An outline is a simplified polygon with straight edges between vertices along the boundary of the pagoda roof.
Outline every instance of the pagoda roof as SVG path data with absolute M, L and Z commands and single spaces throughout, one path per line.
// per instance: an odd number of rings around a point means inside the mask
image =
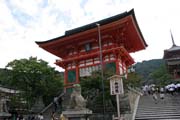
M 45 41 L 36 41 L 36 42 L 40 47 L 57 56 L 61 57 L 60 53 L 55 50 L 57 46 L 61 49 L 63 47 L 56 44 L 64 43 L 65 41 L 68 43 L 67 41 L 73 40 L 78 37 L 86 36 L 87 34 L 86 30 L 87 31 L 89 32 L 92 30 L 97 33 L 97 23 L 100 24 L 101 27 L 105 27 L 105 26 L 110 24 L 114 22 L 122 22 L 125 18 L 131 21 L 131 27 L 128 29 L 132 29 L 134 30 L 133 32 L 131 31 L 133 34 L 130 38 L 137 42 L 138 40 L 139 42 L 135 45 L 133 45 L 135 44 L 128 41 L 127 40 L 127 44 L 132 44 L 129 46 L 134 46 L 134 48 L 130 50 L 127 51 L 130 52 L 135 52 L 139 50 L 145 49 L 147 47 L 147 43 L 146 43 L 138 25 L 136 19 L 134 12 L 134 9 L 131 10 L 127 12 L 125 12 L 108 18 L 98 21 L 82 26 L 77 28 L 66 31 L 65 34 L 59 37 L 55 38 Z M 114 26 L 118 23 L 112 25 L 114 25 Z M 129 18 L 126 17 L 131 17 Z M 110 29 L 112 29 L 111 27 Z M 73 44 L 72 42 L 71 44 Z M 134 32 L 135 31 L 137 32 Z
M 180 50 L 180 46 L 175 46 L 177 45 L 173 46 L 170 48 L 164 51 L 169 52 L 176 51 Z
M 173 59 L 179 57 L 180 57 L 180 46 L 175 46 L 177 45 L 171 47 L 171 48 L 164 50 L 164 54 L 163 59 L 168 59 L 166 60 Z
M 172 59 L 179 57 L 180 57 L 180 46 L 177 46 L 174 41 L 172 34 L 171 32 L 172 44 L 173 42 L 173 44 L 171 48 L 164 50 L 164 54 L 163 59 L 169 60 Z
M 168 49 L 164 50 L 164 54 L 163 58 L 167 60 L 171 60 L 172 59 L 173 60 L 180 57 L 180 46 L 177 46 L 175 43 L 172 32 L 170 30 L 172 42 L 172 47 Z

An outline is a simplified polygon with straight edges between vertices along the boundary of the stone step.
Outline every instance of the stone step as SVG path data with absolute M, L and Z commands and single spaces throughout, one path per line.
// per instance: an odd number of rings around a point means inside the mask
M 135 120 L 167 120 L 180 120 L 180 96 L 175 96 L 167 95 L 165 99 L 163 100 L 158 99 L 158 103 L 156 104 L 152 97 L 153 96 L 145 96 L 141 97 L 139 103 L 138 108 L 136 114 Z
M 180 102 L 180 100 L 157 100 L 158 104 L 159 102 L 163 102 L 167 104 L 179 104 Z M 144 102 L 146 101 L 140 101 L 139 105 L 150 104 L 154 104 L 156 102 L 154 100 L 150 100 L 148 101 Z M 177 103 L 174 103 L 175 102 Z
M 175 120 L 173 119 L 178 120 L 180 120 L 180 116 L 145 116 L 143 117 L 136 117 L 135 120 L 166 120 L 164 119 L 169 120 Z
M 142 106 L 144 107 L 139 106 L 138 109 L 141 110 L 146 110 L 147 109 L 152 110 L 150 109 L 155 110 L 153 109 L 160 110 L 168 109 L 166 110 L 173 109 L 171 110 L 176 109 L 180 109 L 180 106 L 178 105 L 174 106 L 168 105 L 170 106 L 151 106 L 147 105 L 149 106 Z
M 175 101 L 170 100 L 172 101 L 168 100 L 162 101 L 163 100 L 158 100 L 157 103 L 163 103 L 163 102 L 167 104 L 178 104 L 180 103 L 180 100 L 177 101 L 173 100 Z M 155 102 L 153 99 L 152 101 L 148 101 L 144 102 L 140 101 L 139 105 L 150 104 L 154 104 Z M 174 102 L 175 102 L 176 103 L 174 103 Z
M 174 111 L 178 110 L 176 111 L 180 110 L 180 107 L 172 107 L 168 106 L 170 107 L 162 107 L 164 108 L 156 107 L 152 107 L 154 108 L 146 107 L 140 108 L 136 111 L 143 111 L 141 112 L 146 111 L 155 111 L 153 110 L 160 111 L 169 111 L 167 110 Z
M 154 107 L 163 107 L 161 106 L 166 107 L 170 107 L 168 106 L 176 107 L 180 105 L 177 103 L 175 104 L 165 103 L 160 102 L 158 103 L 154 104 L 156 103 L 148 104 L 139 105 L 137 106 L 141 108 L 142 107 L 149 107 L 147 106 Z
M 162 107 L 164 106 L 160 107 L 154 107 L 150 108 L 152 107 L 146 107 L 140 108 L 136 111 L 140 111 L 138 110 L 143 111 L 150 110 L 154 111 L 155 110 L 159 111 L 164 110 L 179 110 L 180 108 L 180 106 L 176 107 L 178 106 L 174 107 L 170 107 L 172 106 L 166 107 Z
M 152 113 L 154 112 L 150 113 L 142 113 L 135 115 L 138 116 L 161 116 L 159 115 L 164 116 L 162 115 L 166 116 L 169 115 L 173 115 L 177 116 L 178 115 L 179 117 L 180 114 L 178 113 L 168 112 L 170 113 L 164 112 L 160 112 Z
M 164 114 L 163 113 L 169 114 L 174 113 L 179 114 L 180 112 L 180 111 L 172 111 L 168 110 L 170 111 L 147 111 L 143 112 L 142 110 L 142 112 L 138 112 L 138 114 L 136 115 L 143 114 L 153 114 L 154 113 L 155 114 L 160 113 Z
M 163 114 L 167 115 L 174 114 L 175 115 L 179 115 L 179 112 L 148 112 L 144 113 L 140 113 L 136 114 L 136 116 L 145 115 L 165 115 Z
M 137 117 L 143 117 L 147 116 L 151 117 L 158 116 L 156 117 L 161 116 L 165 116 L 163 117 L 167 116 L 165 117 L 172 116 L 179 116 L 180 118 L 180 114 L 175 113 L 165 114 L 161 113 L 163 114 L 143 114 L 135 116 Z

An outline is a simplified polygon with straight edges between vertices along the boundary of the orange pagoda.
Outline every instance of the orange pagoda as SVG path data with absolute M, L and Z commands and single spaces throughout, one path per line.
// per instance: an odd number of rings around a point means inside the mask
M 168 71 L 173 77 L 175 79 L 179 79 L 180 77 L 180 46 L 178 46 L 175 44 L 174 39 L 172 33 L 171 34 L 172 44 L 173 44 L 171 48 L 164 50 L 164 54 L 163 58 L 165 61 L 166 66 Z
M 147 45 L 140 30 L 135 17 L 134 10 L 132 10 L 113 16 L 109 18 L 105 19 L 92 23 L 86 25 L 81 27 L 66 31 L 65 35 L 49 40 L 41 42 L 36 42 L 40 47 L 49 52 L 59 57 L 59 60 L 56 60 L 55 64 L 65 69 L 64 76 L 64 83 L 66 89 L 71 88 L 73 84 L 79 83 L 79 77 L 90 76 L 93 71 L 100 70 L 102 64 L 104 69 L 106 68 L 114 70 L 115 73 L 119 75 L 127 75 L 127 68 L 134 63 L 134 61 L 130 54 L 131 53 L 145 49 Z

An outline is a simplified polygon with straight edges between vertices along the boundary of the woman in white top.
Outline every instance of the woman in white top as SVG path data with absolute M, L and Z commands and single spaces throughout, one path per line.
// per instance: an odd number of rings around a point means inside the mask
M 163 87 L 161 87 L 160 90 L 160 98 L 163 99 L 164 99 L 165 95 L 165 93 L 163 92 L 165 92 Z

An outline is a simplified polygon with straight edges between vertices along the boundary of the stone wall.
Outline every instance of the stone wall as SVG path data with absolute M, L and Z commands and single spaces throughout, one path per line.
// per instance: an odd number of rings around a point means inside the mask
M 142 92 L 136 89 L 132 88 L 129 87 L 128 90 L 128 94 L 131 110 L 132 111 L 128 114 L 125 114 L 124 116 L 125 120 L 134 120 L 136 112 L 137 109 L 140 96 L 144 94 L 140 93 Z

